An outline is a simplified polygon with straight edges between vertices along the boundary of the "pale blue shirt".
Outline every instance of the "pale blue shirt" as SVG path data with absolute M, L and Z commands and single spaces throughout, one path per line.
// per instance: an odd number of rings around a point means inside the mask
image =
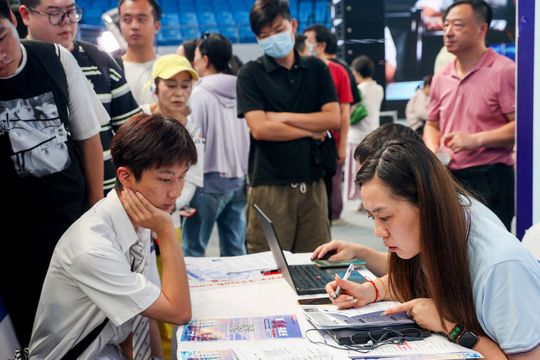
M 506 230 L 498 218 L 488 208 L 476 201 L 472 201 L 472 205 L 468 209 L 471 221 L 470 231 L 468 241 L 468 256 L 473 288 L 473 297 L 479 322 L 486 334 L 497 343 L 506 354 L 514 354 L 530 351 L 540 345 L 540 266 L 530 252 L 522 246 L 518 239 Z

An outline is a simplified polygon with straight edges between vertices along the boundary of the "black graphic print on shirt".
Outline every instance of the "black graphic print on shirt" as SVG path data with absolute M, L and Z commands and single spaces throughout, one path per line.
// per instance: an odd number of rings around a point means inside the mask
M 47 92 L 40 95 L 24 99 L 16 99 L 0 101 L 0 133 L 8 133 L 12 151 L 11 158 L 18 176 L 24 177 L 28 176 L 41 177 L 59 172 L 70 166 L 70 158 L 67 145 L 68 134 L 61 120 L 52 92 Z

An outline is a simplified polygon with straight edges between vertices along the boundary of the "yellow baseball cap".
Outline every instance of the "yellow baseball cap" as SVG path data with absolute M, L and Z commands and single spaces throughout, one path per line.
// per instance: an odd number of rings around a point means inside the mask
M 190 63 L 185 57 L 174 54 L 167 54 L 159 57 L 154 64 L 152 70 L 152 77 L 154 80 L 158 77 L 162 79 L 169 79 L 179 73 L 184 71 L 188 72 L 193 80 L 199 80 L 199 75 L 193 68 Z

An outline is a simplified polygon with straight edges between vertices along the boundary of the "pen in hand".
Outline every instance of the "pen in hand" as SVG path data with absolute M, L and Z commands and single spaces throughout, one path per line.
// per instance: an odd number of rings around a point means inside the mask
M 350 264 L 345 273 L 342 279 L 344 280 L 348 280 L 348 279 L 354 270 L 354 264 Z M 336 290 L 333 297 L 334 301 L 341 293 L 341 288 L 339 285 L 336 289 Z

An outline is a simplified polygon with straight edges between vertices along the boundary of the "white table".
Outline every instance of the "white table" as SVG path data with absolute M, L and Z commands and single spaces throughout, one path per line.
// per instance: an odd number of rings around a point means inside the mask
M 212 285 L 207 283 L 203 286 L 198 285 L 190 288 L 192 307 L 192 318 L 200 320 L 279 315 L 297 315 L 298 321 L 303 333 L 313 327 L 305 318 L 297 301 L 299 297 L 283 277 L 274 275 L 265 277 L 261 280 L 246 281 L 242 283 L 221 285 L 217 283 Z M 336 352 L 329 347 L 322 345 L 312 346 L 306 338 L 250 341 L 232 341 L 194 342 L 181 343 L 176 349 L 179 331 L 175 331 L 176 335 L 173 341 L 173 355 L 179 356 L 181 350 L 222 350 L 230 348 L 244 348 L 239 350 L 272 348 L 274 346 L 286 347 L 288 351 L 302 353 L 301 359 L 311 359 L 304 352 L 322 352 L 313 355 L 313 359 L 348 359 L 351 354 L 343 350 Z M 421 341 L 414 342 L 414 346 L 425 346 L 427 352 L 429 347 L 441 346 L 441 338 L 434 336 Z M 309 254 L 292 254 L 290 262 L 296 264 L 309 261 Z M 322 336 L 315 332 L 310 332 L 310 338 L 324 341 Z M 455 347 L 456 345 L 442 339 L 442 346 Z M 361 273 L 369 275 L 369 271 L 363 269 Z M 437 340 L 437 344 L 431 342 Z

